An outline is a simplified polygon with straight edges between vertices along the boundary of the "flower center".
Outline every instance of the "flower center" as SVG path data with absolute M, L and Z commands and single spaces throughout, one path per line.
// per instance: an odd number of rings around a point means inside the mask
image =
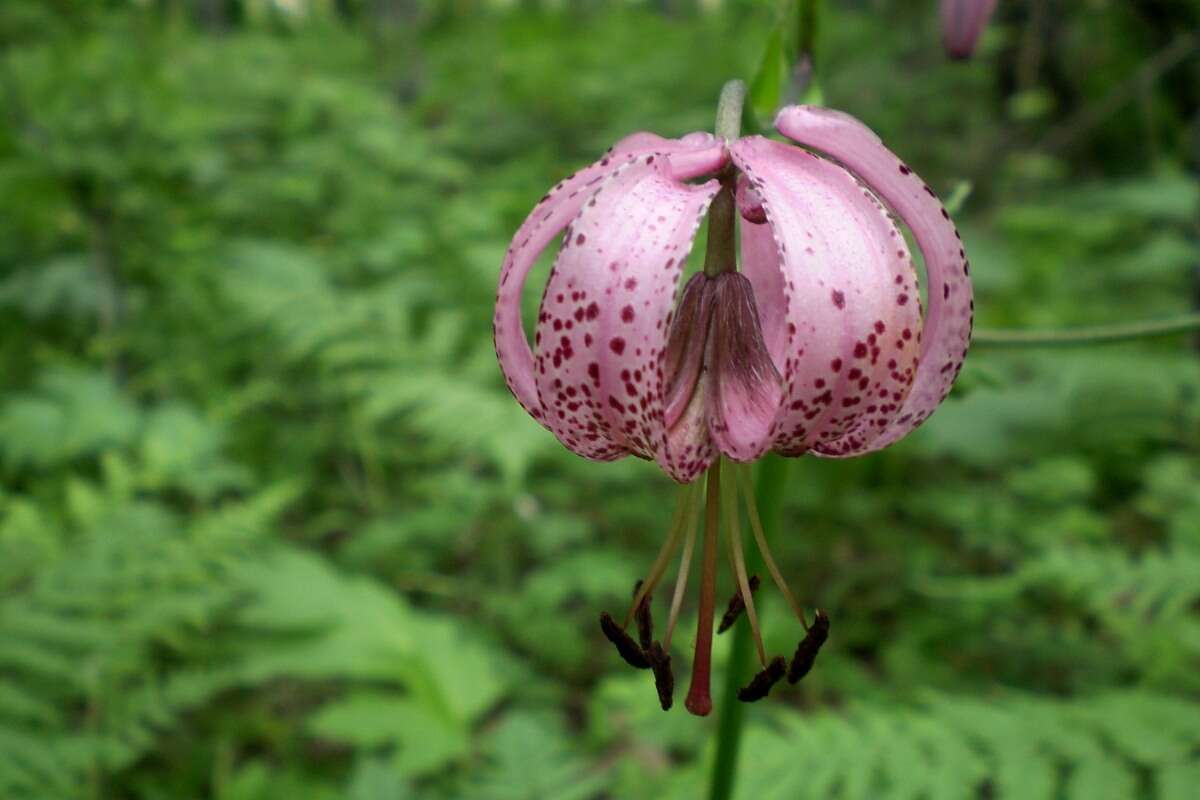
M 736 245 L 737 206 L 732 188 L 739 178 L 731 173 L 721 178 L 727 184 L 715 197 L 709 209 L 709 226 L 704 269 L 686 282 L 673 316 L 664 353 L 665 398 L 664 413 L 671 453 L 706 452 L 710 440 L 720 452 L 738 461 L 750 461 L 763 454 L 770 442 L 771 428 L 783 394 L 782 380 L 765 342 L 752 282 L 737 270 Z
M 700 717 L 711 713 L 711 660 L 717 571 L 719 530 L 724 530 L 727 557 L 737 588 L 721 619 L 718 635 L 731 628 L 744 613 L 751 627 L 761 669 L 738 694 L 739 699 L 750 703 L 766 696 L 774 685 L 786 675 L 791 684 L 806 676 L 828 634 L 829 619 L 818 609 L 811 625 L 783 578 L 766 542 L 754 500 L 748 466 L 719 458 L 708 471 L 705 492 L 698 481 L 681 487 L 670 532 L 645 579 L 635 586 L 633 602 L 622 625 L 606 613 L 601 615 L 601 628 L 630 666 L 653 671 L 661 707 L 667 711 L 673 703 L 674 677 L 671 666 L 670 647 L 688 581 L 701 511 L 704 517 L 698 618 L 691 681 L 684 707 Z M 806 632 L 789 664 L 781 655 L 768 659 L 763 643 L 753 596 L 759 582 L 757 575 L 747 575 L 741 533 L 742 503 L 764 565 Z M 662 640 L 654 640 L 650 606 L 653 595 L 681 543 L 683 550 L 672 595 L 667 625 Z M 625 631 L 636 620 L 637 641 Z
M 749 460 L 761 454 L 782 394 L 782 381 L 764 342 L 752 285 L 743 274 L 726 270 L 713 277 L 699 272 L 684 287 L 669 334 L 664 367 L 666 377 L 665 422 L 670 436 L 675 439 L 711 437 L 723 453 L 739 460 Z

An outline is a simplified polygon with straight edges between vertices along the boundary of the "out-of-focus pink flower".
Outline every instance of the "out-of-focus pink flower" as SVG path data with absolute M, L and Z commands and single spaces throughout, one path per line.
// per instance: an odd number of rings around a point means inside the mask
M 744 607 L 755 631 L 763 672 L 744 691 L 746 700 L 761 697 L 784 674 L 779 659 L 766 662 L 742 557 L 736 497 L 742 493 L 765 562 L 807 631 L 788 674 L 795 681 L 807 671 L 829 625 L 822 615 L 811 627 L 769 557 L 741 464 L 772 450 L 788 456 L 850 457 L 882 449 L 920 425 L 946 397 L 966 355 L 974 315 L 968 262 L 958 233 L 934 192 L 867 127 L 848 115 L 819 107 L 793 106 L 781 110 L 774 125 L 792 144 L 753 135 L 728 142 L 702 132 L 671 140 L 642 132 L 623 139 L 600 160 L 567 178 L 541 199 L 512 241 L 501 271 L 494 323 L 496 352 L 508 386 L 521 405 L 573 452 L 594 460 L 613 460 L 631 454 L 653 461 L 684 487 L 671 536 L 634 601 L 639 610 L 662 575 L 669 552 L 683 538 L 688 561 L 702 494 L 687 485 L 709 470 L 709 504 L 696 656 L 688 709 L 707 714 L 717 504 L 724 503 L 739 592 L 731 606 Z M 607 615 L 603 630 L 632 665 L 654 669 L 665 708 L 669 703 L 669 642 L 683 588 L 677 588 L 666 640 L 635 642 Z M 561 233 L 561 245 L 542 296 L 531 349 L 520 316 L 522 287 L 538 255 Z M 693 238 L 711 208 L 709 254 L 705 268 L 680 287 Z M 913 258 L 893 215 L 911 231 L 925 263 L 927 308 L 924 314 Z M 740 216 L 740 272 L 733 247 L 734 220 Z M 722 456 L 730 460 L 724 490 L 719 487 Z
M 978 40 L 995 9 L 998 0 L 941 0 L 941 22 L 943 42 L 947 54 L 953 59 L 969 59 L 973 54 Z

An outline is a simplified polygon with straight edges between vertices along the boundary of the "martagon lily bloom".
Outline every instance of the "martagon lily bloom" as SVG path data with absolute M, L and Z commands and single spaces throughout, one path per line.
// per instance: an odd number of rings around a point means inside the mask
M 846 114 L 818 107 L 792 106 L 780 111 L 774 126 L 795 145 L 756 136 L 728 139 L 696 132 L 675 140 L 639 132 L 620 141 L 603 158 L 559 183 L 539 203 L 516 233 L 502 267 L 494 320 L 495 349 L 508 386 L 523 408 L 576 454 L 602 462 L 632 455 L 653 461 L 683 487 L 667 541 L 635 593 L 623 625 L 604 613 L 601 628 L 629 664 L 653 671 L 662 707 L 672 703 L 671 640 L 686 585 L 701 511 L 705 517 L 698 624 L 687 709 L 702 716 L 712 709 L 709 687 L 719 518 L 737 587 L 721 625 L 723 631 L 744 612 L 751 625 L 762 669 L 738 695 L 742 700 L 759 700 L 785 675 L 794 683 L 810 669 L 830 623 L 819 610 L 810 624 L 767 548 L 745 465 L 771 450 L 787 456 L 851 457 L 880 450 L 920 425 L 946 397 L 966 355 L 974 314 L 968 262 L 959 236 L 935 193 L 866 126 Z M 740 500 L 766 568 L 806 632 L 790 663 L 764 651 L 753 599 L 758 576 L 748 576 L 743 557 Z M 538 256 L 561 232 L 561 244 L 542 297 L 532 349 L 522 324 L 519 304 L 526 277 Z M 651 596 L 681 542 L 683 549 L 664 637 L 655 640 L 648 610 Z M 693 238 L 707 213 L 710 231 L 704 268 L 681 285 Z M 915 265 L 897 220 L 908 227 L 924 259 L 927 305 L 924 315 Z M 707 472 L 707 499 L 696 479 Z M 735 226 L 740 218 L 740 272 Z M 638 639 L 625 632 L 635 619 Z

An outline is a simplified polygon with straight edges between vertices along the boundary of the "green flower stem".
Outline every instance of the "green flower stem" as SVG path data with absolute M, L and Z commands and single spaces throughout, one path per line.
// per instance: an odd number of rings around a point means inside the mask
M 815 49 L 818 26 L 818 6 L 819 0 L 800 0 L 796 12 L 796 43 L 797 61 L 812 60 Z
M 726 272 L 736 271 L 736 206 L 731 181 L 727 180 L 731 172 L 727 170 L 720 176 L 724 185 L 714 198 L 708 213 L 707 246 L 703 272 L 711 278 Z M 739 80 L 730 80 L 722 87 L 716 115 L 715 132 L 716 137 L 732 141 L 739 138 L 746 95 L 746 84 Z
M 712 279 L 723 273 L 737 270 L 736 253 L 736 234 L 735 229 L 736 205 L 732 191 L 726 186 L 718 191 L 709 208 L 707 245 L 704 264 L 704 273 Z
M 744 622 L 734 627 L 730 653 L 726 666 L 724 687 L 720 703 L 715 755 L 708 800 L 730 800 L 733 794 L 745 711 L 745 707 L 736 696 L 745 676 L 750 674 L 753 644 L 749 626 Z M 755 498 L 765 534 L 770 537 L 779 527 L 782 494 L 788 463 L 785 459 L 770 453 L 759 461 L 755 484 Z M 813 78 L 813 53 L 816 37 L 819 0 L 796 0 L 797 23 L 795 60 L 790 70 L 794 82 L 808 84 Z M 723 88 L 717 116 L 716 135 L 733 139 L 740 132 L 746 88 L 740 81 L 731 81 Z M 745 554 L 747 571 L 757 572 L 762 569 L 761 556 L 755 547 Z
M 1200 331 L 1200 312 L 1169 319 L 1132 322 L 1120 324 L 1053 331 L 1037 330 L 977 330 L 972 337 L 973 346 L 996 347 L 1081 346 L 1086 345 L 1123 342 L 1137 339 L 1180 334 Z
M 714 133 L 718 138 L 722 138 L 732 141 L 740 137 L 741 129 L 742 113 L 747 91 L 746 85 L 743 81 L 734 79 L 729 81 L 723 86 L 719 100 Z
M 731 633 L 733 639 L 725 671 L 724 686 L 718 715 L 717 746 L 710 786 L 709 800 L 729 800 L 733 795 L 740 742 L 746 706 L 736 698 L 737 691 L 752 672 L 753 650 L 752 635 L 748 624 L 744 620 L 735 625 Z M 769 453 L 758 464 L 755 486 L 755 497 L 765 534 L 769 537 L 779 528 L 782 495 L 789 461 L 779 456 Z M 756 547 L 747 548 L 745 557 L 747 571 L 753 573 L 762 571 L 762 561 Z

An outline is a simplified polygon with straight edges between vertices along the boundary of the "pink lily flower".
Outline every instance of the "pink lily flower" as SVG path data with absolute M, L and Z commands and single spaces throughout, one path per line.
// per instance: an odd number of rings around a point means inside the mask
M 941 24 L 944 48 L 951 58 L 963 60 L 968 59 L 973 55 L 979 37 L 986 26 L 996 7 L 998 0 L 941 0 Z
M 670 140 L 642 132 L 623 139 L 600 160 L 563 181 L 542 199 L 515 235 L 502 267 L 494 321 L 495 349 L 508 386 L 522 406 L 574 453 L 602 462 L 632 455 L 653 461 L 683 487 L 670 536 L 636 595 L 624 625 L 603 616 L 604 631 L 633 666 L 653 669 L 664 709 L 670 705 L 670 639 L 677 619 L 701 505 L 707 514 L 699 618 L 688 710 L 708 714 L 717 520 L 723 505 L 730 558 L 739 588 L 726 615 L 734 619 L 744 609 L 752 626 L 763 671 L 742 691 L 746 700 L 759 699 L 786 673 L 795 682 L 809 669 L 829 626 L 821 612 L 810 626 L 770 555 L 752 501 L 746 464 L 770 450 L 789 456 L 849 457 L 876 451 L 900 439 L 927 419 L 948 393 L 967 351 L 974 314 L 969 268 L 959 235 L 933 191 L 866 126 L 846 114 L 818 107 L 792 106 L 781 110 L 774 125 L 796 145 L 750 135 L 729 142 L 701 132 Z M 766 659 L 741 550 L 739 493 L 767 568 L 807 632 L 788 671 L 783 658 Z M 519 298 L 536 257 L 562 232 L 562 243 L 542 297 L 532 349 L 521 322 Z M 647 600 L 681 539 L 684 551 L 665 638 L 653 640 Z M 711 222 L 706 267 L 680 286 L 692 240 L 707 213 Z M 893 214 L 908 227 L 924 257 L 929 310 L 923 314 L 917 271 Z M 740 273 L 734 251 L 734 215 L 740 216 Z M 708 471 L 707 505 L 693 481 Z M 623 631 L 637 617 L 640 643 Z M 721 463 L 734 478 L 720 485 Z

